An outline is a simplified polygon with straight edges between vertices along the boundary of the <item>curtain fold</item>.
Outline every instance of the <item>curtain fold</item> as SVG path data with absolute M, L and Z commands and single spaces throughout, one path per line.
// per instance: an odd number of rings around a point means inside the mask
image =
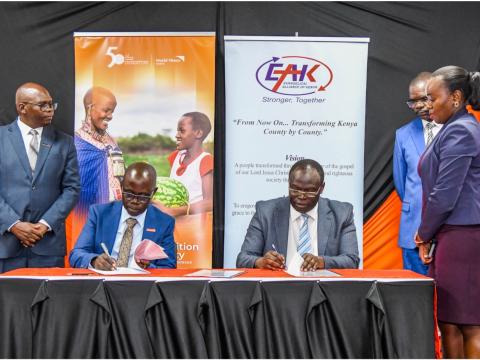
M 0 282 L 0 358 L 33 358 L 32 345 L 33 332 L 31 314 L 31 305 L 40 287 L 43 283 L 43 280 L 24 279 L 5 279 Z
M 107 358 L 107 343 L 111 320 L 110 306 L 106 297 L 102 280 L 77 281 L 73 280 L 59 280 L 57 281 L 47 281 L 43 282 L 36 294 L 31 306 L 33 330 L 33 343 L 32 358 Z

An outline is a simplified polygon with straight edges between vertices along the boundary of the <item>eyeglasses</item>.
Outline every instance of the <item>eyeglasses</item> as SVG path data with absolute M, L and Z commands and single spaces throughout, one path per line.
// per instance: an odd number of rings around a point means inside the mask
M 58 103 L 47 102 L 43 103 L 38 103 L 24 102 L 22 103 L 34 105 L 39 107 L 42 112 L 45 112 L 50 110 L 51 109 L 55 111 L 58 107 Z
M 428 97 L 421 97 L 423 98 L 415 99 L 410 99 L 406 101 L 407 106 L 411 109 L 413 109 L 416 107 L 417 103 L 421 103 L 424 104 L 429 101 Z
M 131 201 L 136 200 L 139 202 L 145 203 L 150 201 L 150 200 L 153 195 L 153 193 L 148 196 L 135 194 L 128 192 L 122 192 L 123 195 L 126 200 Z
M 315 192 L 307 192 L 289 188 L 290 194 L 294 196 L 304 196 L 307 198 L 312 198 L 316 197 L 319 193 L 320 192 L 320 188 Z

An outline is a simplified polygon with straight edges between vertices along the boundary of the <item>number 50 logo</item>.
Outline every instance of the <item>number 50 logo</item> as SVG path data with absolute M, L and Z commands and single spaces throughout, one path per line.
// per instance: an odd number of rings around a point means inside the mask
M 113 67 L 115 65 L 119 65 L 124 63 L 124 56 L 121 54 L 115 54 L 114 55 L 113 50 L 117 50 L 118 47 L 114 46 L 112 46 L 107 49 L 106 55 L 111 57 L 111 61 L 107 68 L 109 68 Z

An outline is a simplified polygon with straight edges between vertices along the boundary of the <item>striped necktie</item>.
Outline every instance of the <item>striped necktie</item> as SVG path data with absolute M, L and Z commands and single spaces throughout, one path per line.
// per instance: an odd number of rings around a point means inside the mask
M 435 126 L 436 125 L 432 122 L 427 122 L 426 126 L 425 126 L 427 131 L 427 135 L 426 146 L 428 146 L 432 141 L 434 137 L 433 133 L 433 129 Z
M 303 221 L 299 231 L 299 237 L 297 245 L 297 250 L 301 257 L 302 256 L 306 253 L 311 253 L 312 249 L 310 235 L 308 227 L 308 222 L 309 216 L 306 214 L 301 214 Z
M 37 130 L 33 129 L 31 129 L 28 134 L 33 136 L 29 144 L 27 155 L 31 168 L 32 172 L 34 172 L 38 156 L 39 148 L 39 134 Z

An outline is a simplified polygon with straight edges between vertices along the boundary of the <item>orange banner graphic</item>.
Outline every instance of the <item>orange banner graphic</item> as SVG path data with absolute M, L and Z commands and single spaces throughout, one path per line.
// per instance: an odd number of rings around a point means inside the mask
M 90 205 L 122 200 L 121 184 L 126 166 L 134 162 L 145 161 L 154 166 L 157 172 L 158 190 L 151 203 L 177 219 L 174 235 L 177 245 L 177 268 L 196 268 L 211 267 L 212 255 L 213 187 L 213 132 L 215 81 L 215 35 L 208 33 L 189 34 L 183 33 L 75 33 L 75 140 L 82 184 L 80 200 L 71 217 L 70 237 L 68 242 L 69 252 L 74 245 L 85 223 Z M 116 231 L 118 224 L 112 224 L 112 231 Z

